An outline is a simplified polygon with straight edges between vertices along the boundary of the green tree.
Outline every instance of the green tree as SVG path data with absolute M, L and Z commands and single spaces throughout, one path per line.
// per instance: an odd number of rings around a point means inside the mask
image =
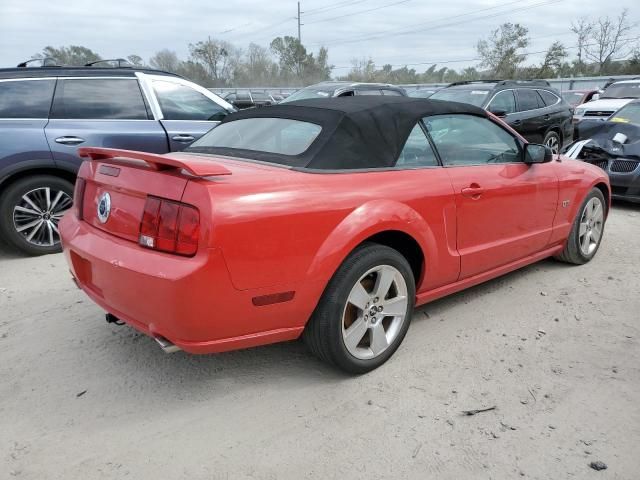
M 87 47 L 74 45 L 57 47 L 49 46 L 45 47 L 42 52 L 33 56 L 33 58 L 44 58 L 48 57 L 52 58 L 60 65 L 64 65 L 81 66 L 93 61 L 101 60 L 101 56 Z
M 566 49 L 562 43 L 556 40 L 548 49 L 545 55 L 545 57 L 537 73 L 537 78 L 548 78 L 556 76 L 560 71 L 563 65 L 563 61 L 567 58 L 568 54 Z
M 517 71 L 520 66 L 526 59 L 526 54 L 521 51 L 529 45 L 528 29 L 520 24 L 504 23 L 497 29 L 493 31 L 488 39 L 478 41 L 477 46 L 477 50 L 481 60 L 480 66 L 486 67 L 490 69 L 492 74 L 498 77 L 507 78 L 515 78 Z

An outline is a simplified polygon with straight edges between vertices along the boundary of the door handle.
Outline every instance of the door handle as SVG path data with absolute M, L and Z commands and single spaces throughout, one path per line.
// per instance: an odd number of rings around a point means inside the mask
M 550 119 L 550 115 L 548 114 L 546 114 L 543 118 L 545 119 L 543 120 L 548 120 Z
M 80 137 L 72 136 L 62 136 L 55 139 L 55 142 L 60 144 L 67 145 L 77 145 L 82 143 L 86 140 Z
M 177 134 L 172 137 L 172 140 L 179 142 L 183 142 L 185 143 L 194 141 L 195 138 L 193 136 L 185 134 Z
M 472 183 L 469 187 L 466 187 L 461 190 L 461 194 L 466 197 L 476 200 L 480 198 L 484 192 L 484 190 L 481 186 L 476 183 Z
M 518 119 L 519 120 L 514 120 L 513 123 L 513 125 L 519 125 L 523 122 L 522 121 Z

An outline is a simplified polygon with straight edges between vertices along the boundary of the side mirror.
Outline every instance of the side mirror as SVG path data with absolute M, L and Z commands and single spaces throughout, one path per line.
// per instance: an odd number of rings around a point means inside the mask
M 553 157 L 553 153 L 551 149 L 545 145 L 537 144 L 526 144 L 524 151 L 524 163 L 529 164 L 547 163 L 552 161 Z
M 503 118 L 507 116 L 507 111 L 502 109 L 496 108 L 490 108 L 489 111 L 491 113 L 498 117 Z

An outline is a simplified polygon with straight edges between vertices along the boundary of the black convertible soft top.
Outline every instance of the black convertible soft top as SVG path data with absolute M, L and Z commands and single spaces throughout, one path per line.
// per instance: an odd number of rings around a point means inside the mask
M 277 163 L 300 168 L 331 170 L 380 168 L 393 167 L 411 131 L 420 119 L 427 116 L 447 114 L 467 114 L 487 117 L 487 113 L 482 109 L 469 104 L 394 96 L 353 96 L 335 98 L 302 100 L 285 104 L 239 111 L 227 116 L 221 123 L 226 123 L 249 118 L 283 118 L 315 123 L 322 127 L 321 132 L 306 151 L 297 156 L 290 156 L 250 150 L 215 147 L 191 147 L 187 151 L 217 154 Z

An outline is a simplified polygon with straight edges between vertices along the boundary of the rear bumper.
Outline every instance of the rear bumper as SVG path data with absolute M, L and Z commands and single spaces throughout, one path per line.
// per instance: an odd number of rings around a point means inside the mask
M 193 353 L 220 352 L 294 339 L 300 335 L 308 317 L 308 310 L 300 297 L 287 302 L 256 307 L 251 300 L 257 296 L 273 294 L 293 287 L 285 286 L 239 291 L 232 285 L 226 264 L 220 249 L 202 249 L 192 258 L 185 258 L 141 248 L 135 243 L 117 238 L 97 229 L 69 214 L 59 224 L 65 255 L 76 284 L 96 303 L 105 310 L 147 335 L 164 337 L 185 351 Z

